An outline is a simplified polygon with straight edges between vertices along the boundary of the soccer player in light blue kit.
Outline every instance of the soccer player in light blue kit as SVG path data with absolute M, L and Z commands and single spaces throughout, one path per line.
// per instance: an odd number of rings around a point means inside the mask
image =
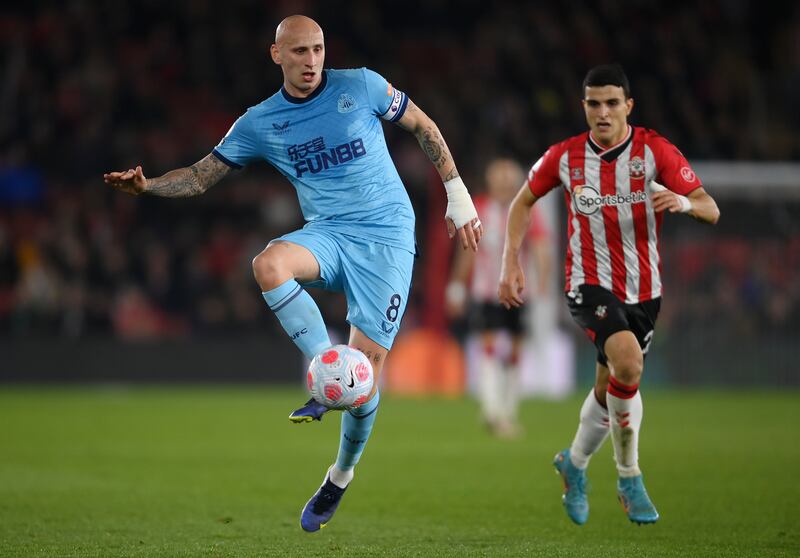
M 174 197 L 199 195 L 232 171 L 260 158 L 272 164 L 295 186 L 306 224 L 303 228 L 272 241 L 253 261 L 254 273 L 265 300 L 293 341 L 309 360 L 331 345 L 321 313 L 303 286 L 316 286 L 345 293 L 348 302 L 349 344 L 364 352 L 372 363 L 376 384 L 368 401 L 357 408 L 343 413 L 338 455 L 320 487 L 301 511 L 301 528 L 316 532 L 331 519 L 350 481 L 373 426 L 379 401 L 378 381 L 387 354 L 396 335 L 407 304 L 415 252 L 414 214 L 406 191 L 390 157 L 379 119 L 390 121 L 413 133 L 444 181 L 448 202 L 445 219 L 450 238 L 458 236 L 463 249 L 476 250 L 483 232 L 477 213 L 436 124 L 401 92 L 376 73 L 368 69 L 324 70 L 324 34 L 317 23 L 304 16 L 290 16 L 281 22 L 270 50 L 272 60 L 283 69 L 284 82 L 281 90 L 240 117 L 212 153 L 190 167 L 174 170 L 154 179 L 146 179 L 141 167 L 103 175 L 106 183 L 126 193 Z M 293 422 L 318 421 L 327 410 L 312 399 L 289 416 Z

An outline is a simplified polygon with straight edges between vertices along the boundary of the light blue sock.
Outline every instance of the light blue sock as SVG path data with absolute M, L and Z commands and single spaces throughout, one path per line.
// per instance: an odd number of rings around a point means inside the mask
M 324 321 L 316 304 L 312 298 L 294 279 L 290 279 L 279 286 L 261 294 L 268 305 L 275 313 L 284 329 L 293 341 L 309 360 L 323 350 L 331 346 Z
M 377 413 L 380 396 L 377 390 L 373 398 L 356 409 L 344 412 L 342 417 L 340 446 L 336 461 L 336 467 L 341 471 L 351 471 L 358 462 L 371 432 Z

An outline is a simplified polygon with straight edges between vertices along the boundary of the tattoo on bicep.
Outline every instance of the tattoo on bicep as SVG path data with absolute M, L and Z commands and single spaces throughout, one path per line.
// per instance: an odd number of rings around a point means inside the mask
M 408 132 L 416 133 L 415 131 L 418 125 L 419 113 L 421 113 L 420 109 L 409 99 L 405 112 L 402 118 L 396 122 L 397 125 Z
M 407 105 L 405 113 L 410 113 L 419 112 L 420 109 L 409 99 Z

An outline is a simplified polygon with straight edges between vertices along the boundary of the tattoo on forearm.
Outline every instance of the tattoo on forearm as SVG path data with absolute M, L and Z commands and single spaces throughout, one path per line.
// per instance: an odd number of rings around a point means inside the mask
M 445 174 L 442 178 L 446 181 L 459 176 L 453 162 L 451 154 L 436 124 L 425 115 L 413 102 L 409 101 L 405 114 L 398 123 L 402 128 L 413 133 L 417 139 L 419 144 L 429 159 L 433 163 L 440 175 Z
M 456 168 L 455 167 L 444 177 L 443 181 L 446 182 L 450 180 L 460 176 Z
M 448 159 L 448 151 L 443 139 L 435 127 L 430 127 L 421 131 L 418 135 L 418 140 L 421 146 L 432 163 L 439 169 L 447 163 Z
M 226 175 L 232 170 L 229 166 L 219 160 L 211 154 L 187 168 L 183 168 L 171 171 L 160 177 L 148 180 L 146 193 L 162 197 L 188 197 L 202 194 Z

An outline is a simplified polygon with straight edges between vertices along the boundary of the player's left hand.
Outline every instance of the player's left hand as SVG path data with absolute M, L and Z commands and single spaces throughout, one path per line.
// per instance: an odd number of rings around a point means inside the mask
M 661 192 L 657 192 L 652 195 L 653 205 L 653 210 L 657 213 L 664 211 L 668 211 L 671 213 L 680 213 L 681 209 L 681 203 L 676 194 L 667 190 Z
M 452 238 L 458 234 L 463 250 L 470 249 L 477 252 L 478 244 L 483 234 L 483 227 L 480 219 L 476 217 L 458 229 L 451 218 L 446 217 L 447 228 L 449 237 Z
M 445 216 L 449 238 L 453 238 L 458 233 L 463 249 L 471 249 L 477 252 L 477 247 L 483 234 L 483 228 L 472 200 L 466 187 L 460 177 L 445 182 L 448 203 Z
M 650 196 L 653 206 L 653 210 L 657 213 L 664 211 L 668 211 L 671 213 L 688 213 L 692 208 L 692 204 L 686 196 L 682 196 L 674 192 L 655 182 L 650 182 Z

